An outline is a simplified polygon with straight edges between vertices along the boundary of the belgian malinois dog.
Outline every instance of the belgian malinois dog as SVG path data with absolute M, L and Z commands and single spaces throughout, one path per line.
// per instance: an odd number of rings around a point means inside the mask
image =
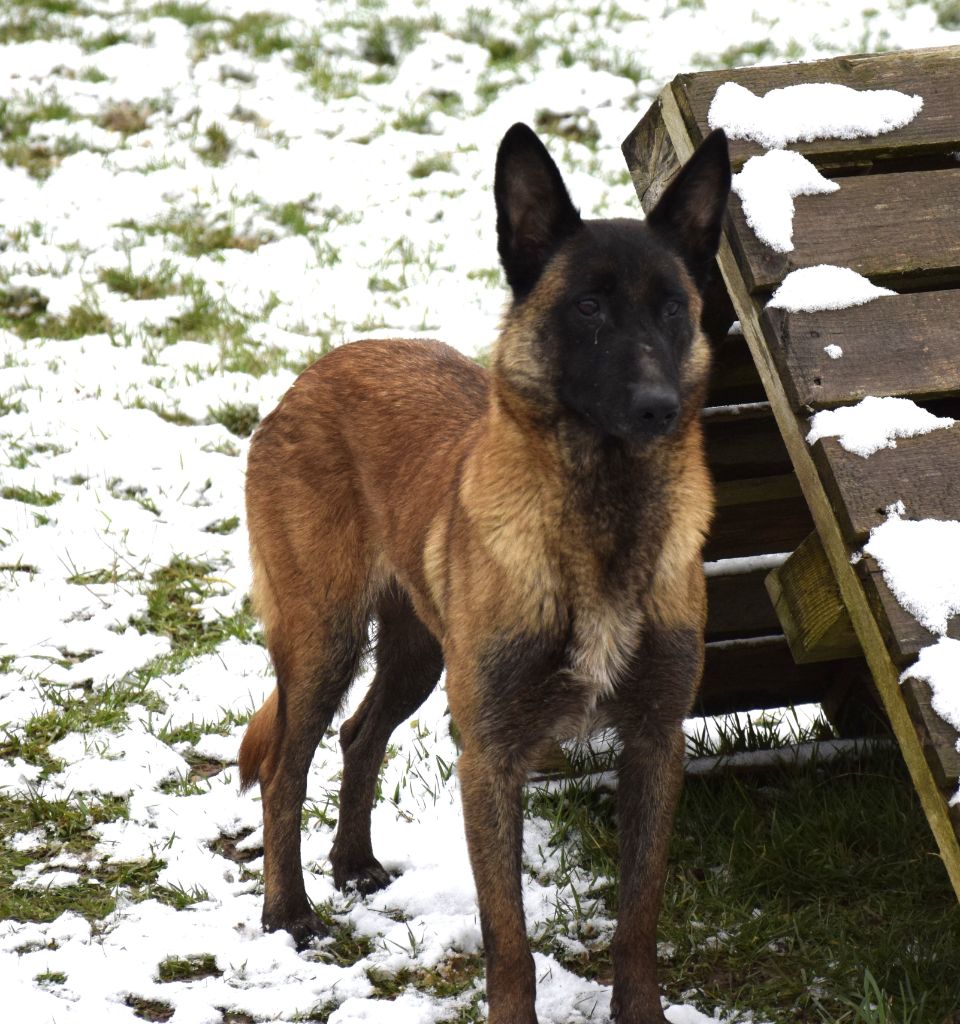
M 448 703 L 462 741 L 458 771 L 469 852 L 478 894 L 491 1024 L 535 1024 L 535 979 L 521 900 L 521 787 L 542 748 L 593 723 L 612 725 L 619 735 L 620 916 L 613 943 L 613 1012 L 621 1024 L 664 1022 L 657 983 L 655 929 L 662 895 L 668 839 L 682 774 L 682 719 L 689 713 L 702 670 L 706 594 L 700 553 L 714 508 L 699 420 L 711 355 L 700 326 L 703 289 L 716 255 L 730 184 L 730 160 L 722 131 L 709 135 L 645 220 L 581 220 L 550 154 L 529 127 L 517 123 L 502 138 L 494 181 L 499 254 L 512 294 L 488 371 L 444 345 L 425 341 L 365 341 L 339 347 L 306 370 L 257 431 L 250 446 L 246 493 L 256 604 L 276 671 L 277 687 L 249 724 L 239 755 L 242 786 L 260 781 L 264 818 L 265 929 L 286 929 L 301 946 L 324 931 L 305 894 L 300 858 L 301 811 L 310 759 L 359 669 L 374 619 L 376 674 L 360 708 L 339 730 L 344 757 L 338 828 L 330 856 L 335 883 L 369 893 L 391 882 L 371 848 L 370 817 L 377 776 L 391 731 L 425 700 L 445 668 Z

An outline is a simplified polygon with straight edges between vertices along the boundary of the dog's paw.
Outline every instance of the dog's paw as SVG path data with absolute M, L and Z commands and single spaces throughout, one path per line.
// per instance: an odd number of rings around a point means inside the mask
M 294 940 L 297 950 L 301 951 L 311 944 L 314 939 L 325 937 L 328 933 L 328 929 L 314 911 L 307 911 L 291 919 L 282 919 L 277 915 L 268 915 L 264 913 L 262 921 L 264 932 L 271 932 L 284 930 L 288 932 Z
M 341 865 L 334 868 L 334 883 L 341 892 L 353 888 L 362 895 L 368 895 L 383 889 L 391 883 L 392 879 L 390 875 L 376 859 L 372 859 L 361 864 Z

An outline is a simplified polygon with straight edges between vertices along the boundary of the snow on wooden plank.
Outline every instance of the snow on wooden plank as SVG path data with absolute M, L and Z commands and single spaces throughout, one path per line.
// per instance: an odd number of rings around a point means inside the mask
M 828 264 L 850 268 L 875 282 L 900 290 L 905 287 L 947 287 L 960 283 L 960 235 L 956 228 L 956 212 L 960 204 L 960 168 L 840 178 L 841 188 L 832 194 L 797 196 L 793 221 L 793 251 L 780 254 L 759 240 L 747 223 L 738 197 L 730 197 L 731 218 L 736 227 L 738 259 L 751 292 L 773 290 L 791 270 Z
M 891 89 L 922 96 L 923 109 L 913 121 L 897 131 L 873 137 L 848 139 L 822 138 L 791 144 L 791 148 L 804 154 L 819 167 L 856 167 L 876 161 L 945 154 L 960 147 L 960 91 L 955 87 L 960 70 L 960 46 L 867 56 L 844 56 L 817 62 L 678 75 L 671 85 L 695 145 L 709 132 L 707 115 L 717 90 L 724 82 L 733 80 L 759 96 L 771 90 L 808 82 L 832 82 L 859 90 Z M 764 151 L 757 143 L 734 139 L 730 152 L 735 166 L 739 166 L 748 158 Z
M 867 396 L 905 396 L 928 398 L 960 394 L 960 290 L 943 290 L 881 297 L 869 303 L 832 311 L 791 313 L 767 307 L 761 317 L 764 334 L 795 410 L 807 407 L 818 409 L 858 401 Z M 838 344 L 843 352 L 834 359 L 826 349 Z
M 836 438 L 826 437 L 816 442 L 812 449 L 813 456 L 836 516 L 846 539 L 853 547 L 863 543 L 871 530 L 885 521 L 887 508 L 898 500 L 904 500 L 910 519 L 957 519 L 960 512 L 960 424 L 918 436 L 897 439 L 895 448 L 884 448 L 865 458 L 843 449 Z

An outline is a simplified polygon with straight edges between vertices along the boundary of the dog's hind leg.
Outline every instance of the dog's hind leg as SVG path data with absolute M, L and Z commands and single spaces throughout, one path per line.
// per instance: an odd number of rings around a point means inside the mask
M 373 854 L 370 831 L 370 818 L 377 779 L 388 740 L 397 725 L 416 711 L 436 685 L 443 667 L 441 647 L 417 616 L 406 593 L 392 583 L 377 599 L 376 673 L 370 689 L 356 713 L 341 727 L 340 737 L 344 755 L 344 766 L 339 805 L 340 811 L 337 834 L 330 854 L 335 884 L 341 889 L 351 882 L 363 893 L 375 891 L 389 883 L 389 877 Z
M 343 615 L 328 623 L 312 622 L 306 645 L 287 635 L 268 642 L 277 672 L 277 688 L 251 722 L 240 750 L 242 782 L 251 783 L 251 770 L 260 781 L 264 826 L 264 902 L 262 920 L 265 931 L 288 930 L 300 947 L 325 930 L 309 904 L 304 885 L 300 853 L 301 815 L 308 773 L 315 750 L 358 670 L 365 641 L 366 623 Z

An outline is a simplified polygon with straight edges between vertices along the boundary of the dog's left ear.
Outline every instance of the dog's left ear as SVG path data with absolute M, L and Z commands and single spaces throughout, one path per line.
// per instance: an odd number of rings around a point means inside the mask
M 570 199 L 559 170 L 541 141 L 527 125 L 518 122 L 510 128 L 502 140 L 497 156 L 494 187 L 497 215 L 498 250 L 507 280 L 517 299 L 522 299 L 534 286 L 549 259 L 563 241 L 581 227 L 581 219 Z
M 722 128 L 712 132 L 698 148 L 667 189 L 647 218 L 647 224 L 663 238 L 683 259 L 700 291 L 705 287 L 718 248 L 723 219 L 731 185 L 731 172 L 727 140 Z

